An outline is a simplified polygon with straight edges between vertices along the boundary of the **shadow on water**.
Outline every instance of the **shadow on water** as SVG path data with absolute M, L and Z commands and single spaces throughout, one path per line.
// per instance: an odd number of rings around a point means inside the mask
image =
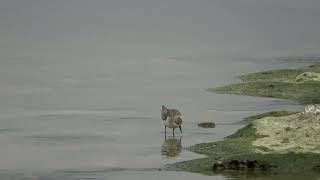
M 182 143 L 182 138 L 181 136 L 179 137 L 172 137 L 165 139 L 161 147 L 161 155 L 166 157 L 169 158 L 173 158 L 179 156 L 180 152 L 181 153 L 182 148 L 181 141 Z

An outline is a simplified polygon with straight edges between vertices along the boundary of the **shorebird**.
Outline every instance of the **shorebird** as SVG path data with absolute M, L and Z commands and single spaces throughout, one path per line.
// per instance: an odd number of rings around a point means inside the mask
M 181 133 L 182 133 L 182 127 L 181 129 L 182 121 L 182 116 L 180 112 L 176 109 L 169 109 L 162 105 L 161 110 L 161 117 L 165 125 L 165 137 L 166 135 L 166 129 L 167 127 L 173 129 L 173 136 L 175 136 L 174 134 L 175 128 L 179 128 Z

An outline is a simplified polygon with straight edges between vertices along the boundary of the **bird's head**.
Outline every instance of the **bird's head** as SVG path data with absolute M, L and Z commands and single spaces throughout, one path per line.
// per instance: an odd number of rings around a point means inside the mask
M 168 115 L 168 109 L 163 105 L 162 104 L 161 111 L 161 116 L 162 120 L 166 120 Z

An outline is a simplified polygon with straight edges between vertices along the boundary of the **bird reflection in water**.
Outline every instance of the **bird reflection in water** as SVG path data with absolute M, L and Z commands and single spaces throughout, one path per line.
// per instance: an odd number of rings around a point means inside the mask
M 176 137 L 178 138 L 172 137 L 171 137 L 167 139 L 166 138 L 161 147 L 161 155 L 166 157 L 169 158 L 173 158 L 179 156 L 180 152 L 181 154 L 182 147 L 181 143 L 182 141 L 182 137 Z

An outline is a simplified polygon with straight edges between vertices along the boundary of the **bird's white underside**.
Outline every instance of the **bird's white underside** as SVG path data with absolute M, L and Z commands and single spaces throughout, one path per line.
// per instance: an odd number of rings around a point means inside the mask
M 177 128 L 180 126 L 176 123 L 175 122 L 175 118 L 179 117 L 182 118 L 182 116 L 176 116 L 174 117 L 166 117 L 168 118 L 164 121 L 163 121 L 165 125 L 169 128 Z

